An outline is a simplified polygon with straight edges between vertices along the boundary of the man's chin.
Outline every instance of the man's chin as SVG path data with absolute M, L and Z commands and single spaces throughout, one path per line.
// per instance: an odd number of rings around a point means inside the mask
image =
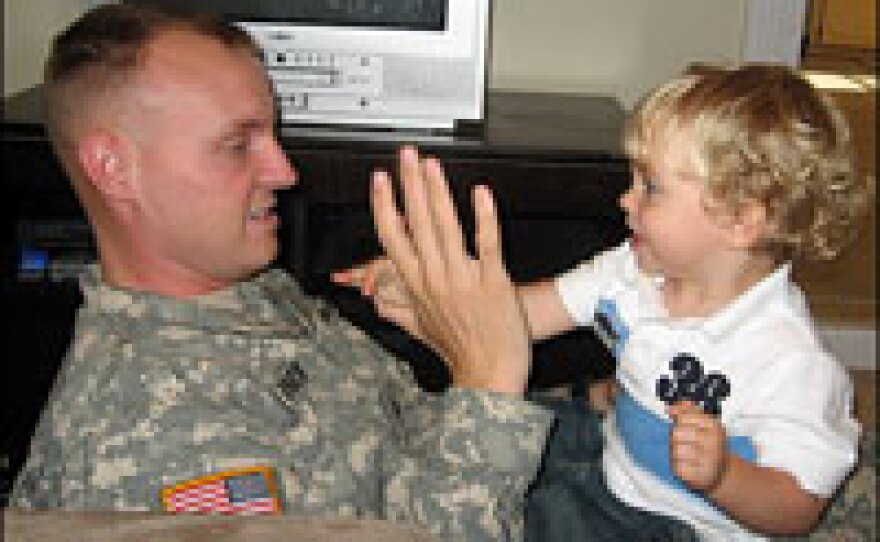
M 226 280 L 237 281 L 247 279 L 267 269 L 275 260 L 277 251 L 272 251 L 250 257 L 246 260 L 239 259 L 237 262 L 229 262 L 231 265 L 227 268 L 223 274 Z
M 274 262 L 275 262 L 279 254 L 279 249 L 277 240 L 264 250 L 258 256 L 254 258 L 253 265 L 253 272 L 258 272 L 264 270 Z

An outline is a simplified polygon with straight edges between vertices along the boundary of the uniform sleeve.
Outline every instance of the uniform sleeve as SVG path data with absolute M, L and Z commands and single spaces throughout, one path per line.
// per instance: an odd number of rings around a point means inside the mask
M 591 322 L 600 296 L 609 292 L 614 284 L 635 273 L 634 261 L 627 242 L 605 251 L 556 277 L 555 286 L 565 308 L 574 321 L 580 325 L 586 325 Z
M 851 382 L 845 370 L 824 352 L 809 353 L 793 353 L 785 359 L 774 360 L 774 368 L 765 374 L 764 391 L 758 399 L 757 414 L 753 420 L 754 428 L 750 431 L 758 448 L 758 461 L 762 466 L 775 468 L 791 474 L 806 491 L 821 497 L 829 497 L 842 482 L 856 461 L 859 427 L 852 414 L 853 394 Z
M 14 483 L 9 501 L 11 507 L 46 509 L 146 511 L 155 501 L 155 493 L 148 492 L 138 474 L 143 465 L 135 456 L 142 450 L 126 449 L 125 436 L 133 431 L 137 423 L 125 416 L 125 410 L 106 398 L 124 395 L 127 401 L 137 404 L 140 398 L 136 390 L 131 393 L 121 392 L 119 378 L 105 378 L 101 370 L 115 357 L 117 340 L 113 333 L 102 333 L 84 320 L 80 312 L 75 338 L 69 353 L 65 359 L 30 443 L 27 459 Z
M 42 443 L 42 438 L 38 432 L 32 439 L 31 453 L 14 482 L 9 497 L 8 506 L 15 508 L 23 508 L 46 509 L 59 507 L 59 501 L 62 492 L 60 485 L 62 478 L 57 471 L 58 462 L 47 461 L 46 456 L 58 455 L 56 450 L 47 449 L 52 443 Z
M 157 510 L 159 502 L 157 497 L 158 491 L 151 491 L 156 481 L 155 472 L 145 472 L 142 464 L 134 456 L 120 453 L 114 456 L 96 457 L 93 440 L 87 439 L 80 441 L 69 441 L 62 446 L 55 440 L 40 440 L 33 443 L 28 461 L 16 479 L 9 501 L 9 507 L 41 509 L 141 511 Z
M 383 473 L 384 517 L 391 520 L 415 522 L 426 526 L 441 540 L 521 540 L 525 491 L 538 470 L 546 436 L 553 419 L 552 413 L 521 398 L 506 394 L 450 387 L 445 393 L 433 394 L 420 391 L 406 364 L 390 357 L 370 342 L 371 356 L 386 360 L 390 384 L 386 389 L 386 417 L 379 430 L 384 434 L 380 468 Z

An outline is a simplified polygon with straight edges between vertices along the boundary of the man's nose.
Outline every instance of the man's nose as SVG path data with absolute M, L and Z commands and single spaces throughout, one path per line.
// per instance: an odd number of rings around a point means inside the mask
M 261 173 L 261 180 L 272 185 L 276 188 L 285 188 L 294 185 L 297 181 L 297 173 L 280 144 L 277 138 L 266 151 L 266 155 L 263 158 L 264 161 Z

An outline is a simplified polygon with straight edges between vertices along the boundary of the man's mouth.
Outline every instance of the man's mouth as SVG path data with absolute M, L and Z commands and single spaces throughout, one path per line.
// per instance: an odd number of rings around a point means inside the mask
M 253 207 L 249 209 L 247 217 L 249 221 L 258 222 L 273 222 L 277 220 L 277 214 L 274 205 L 268 206 Z

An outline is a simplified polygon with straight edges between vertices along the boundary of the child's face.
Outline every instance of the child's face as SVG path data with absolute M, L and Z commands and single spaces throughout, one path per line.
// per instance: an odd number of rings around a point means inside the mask
M 620 204 L 627 216 L 627 222 L 632 231 L 631 243 L 640 269 L 645 273 L 673 278 L 697 278 L 710 276 L 721 252 L 726 246 L 723 226 L 716 218 L 707 213 L 706 204 L 709 200 L 703 183 L 696 175 L 686 153 L 687 143 L 683 135 L 659 139 L 659 143 L 648 147 L 647 163 L 634 168 L 633 183 L 629 190 L 621 197 Z

